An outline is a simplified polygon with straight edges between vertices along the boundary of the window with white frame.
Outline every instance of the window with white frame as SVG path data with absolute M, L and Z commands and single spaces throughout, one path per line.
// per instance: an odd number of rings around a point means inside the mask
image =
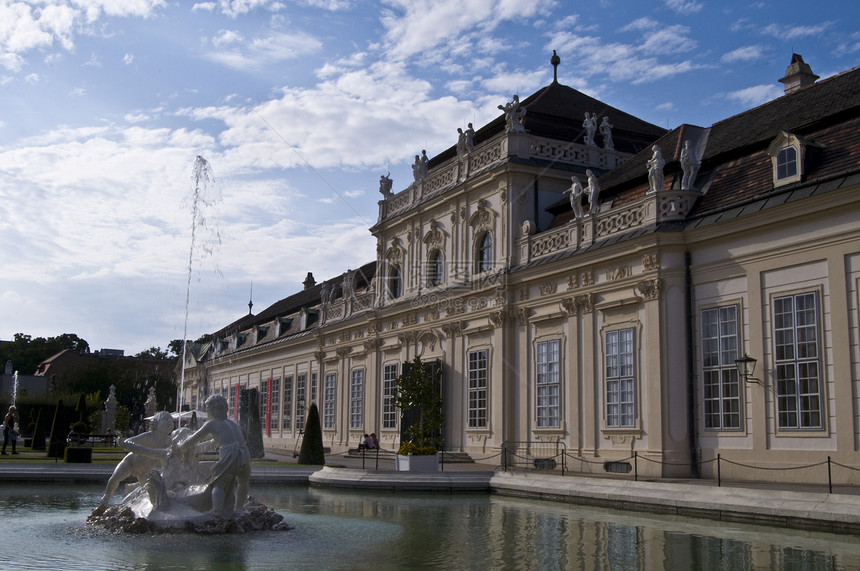
M 716 430 L 737 430 L 741 428 L 740 385 L 738 371 L 735 361 L 738 357 L 739 337 L 739 306 L 735 304 L 701 310 L 702 387 L 704 428 Z
M 350 429 L 361 429 L 363 426 L 363 413 L 364 373 L 364 369 L 354 369 L 351 376 L 350 395 Z
M 605 388 L 606 424 L 607 428 L 631 428 L 635 426 L 635 388 L 634 365 L 634 332 L 632 328 L 605 332 Z
M 281 378 L 272 378 L 270 385 L 270 422 L 269 420 L 270 431 L 278 431 L 280 424 L 280 404 Z
M 306 401 L 306 396 L 307 374 L 298 374 L 296 380 L 296 430 L 303 430 L 305 425 L 305 416 L 308 404 Z
M 383 372 L 383 382 L 382 393 L 383 397 L 382 408 L 382 425 L 383 429 L 395 429 L 397 426 L 397 410 L 393 402 L 393 398 L 395 386 L 395 382 L 398 376 L 398 363 L 384 365 Z
M 782 180 L 796 177 L 798 173 L 798 167 L 797 152 L 796 148 L 792 146 L 788 146 L 777 151 L 776 158 L 776 176 L 777 180 Z
M 488 349 L 475 351 L 469 352 L 468 357 L 468 428 L 487 428 L 488 404 Z
M 311 402 L 317 402 L 317 385 L 318 375 L 316 372 L 312 372 L 310 378 L 310 398 Z
M 323 392 L 324 392 L 323 401 L 323 428 L 331 430 L 335 428 L 335 416 L 336 412 L 335 408 L 336 384 L 336 373 L 330 372 L 325 374 Z
M 293 376 L 284 376 L 283 390 L 284 394 L 283 403 L 282 428 L 283 430 L 288 431 L 292 428 L 292 404 Z
M 821 373 L 821 351 L 819 335 L 820 322 L 818 292 L 809 292 L 773 298 L 773 325 L 778 428 L 783 429 L 823 429 L 823 391 Z
M 259 418 L 260 418 L 264 424 L 268 419 L 267 412 L 269 409 L 270 398 L 269 389 L 269 379 L 261 379 L 260 390 L 258 397 Z
M 536 419 L 538 428 L 558 428 L 560 424 L 560 340 L 554 340 L 538 342 L 536 348 Z

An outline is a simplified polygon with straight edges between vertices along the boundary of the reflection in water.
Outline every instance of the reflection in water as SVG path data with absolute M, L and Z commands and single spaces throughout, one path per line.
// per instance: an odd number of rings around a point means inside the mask
M 254 488 L 253 493 L 260 500 L 284 514 L 294 531 L 222 536 L 172 534 L 153 536 L 114 535 L 84 526 L 84 520 L 99 499 L 102 486 L 76 486 L 71 491 L 44 485 L 5 485 L 0 488 L 0 521 L 15 523 L 4 526 L 4 544 L 19 547 L 0 550 L 0 568 L 31 569 L 199 569 L 204 570 L 299 569 L 374 569 L 426 568 L 465 569 L 509 568 L 528 569 L 836 569 L 860 569 L 860 538 L 595 508 L 478 494 L 455 495 L 351 492 L 290 487 Z

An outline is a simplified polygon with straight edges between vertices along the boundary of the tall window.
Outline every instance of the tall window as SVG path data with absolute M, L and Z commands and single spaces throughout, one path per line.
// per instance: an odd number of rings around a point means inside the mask
M 310 398 L 311 402 L 317 402 L 317 386 L 318 374 L 315 372 L 311 373 L 310 386 Z
M 306 394 L 307 374 L 298 374 L 296 381 L 296 430 L 303 430 L 305 425 L 305 414 L 308 404 L 306 401 Z
M 336 372 L 326 373 L 324 378 L 323 415 L 323 428 L 328 429 L 335 429 L 335 411 L 336 379 Z
M 612 428 L 635 427 L 635 419 L 634 345 L 633 347 L 634 330 L 630 328 L 606 332 L 605 372 L 606 392 L 606 426 Z
M 817 292 L 806 293 L 774 298 L 773 311 L 778 424 L 780 429 L 817 429 L 823 427 L 822 414 L 822 382 L 820 368 L 819 313 Z
M 791 146 L 780 149 L 777 153 L 776 160 L 777 176 L 777 180 L 779 180 L 792 177 L 797 175 L 797 150 L 792 146 Z
M 476 270 L 478 273 L 490 270 L 492 268 L 493 258 L 493 244 L 491 232 L 485 232 L 481 237 L 478 244 L 477 257 L 477 265 Z
M 389 271 L 389 294 L 392 299 L 400 297 L 402 290 L 402 280 L 400 267 L 396 265 L 391 265 Z
M 428 262 L 427 273 L 427 285 L 430 287 L 434 287 L 441 284 L 443 280 L 443 272 L 442 255 L 439 250 L 434 250 L 430 255 Z
M 363 426 L 363 399 L 364 373 L 364 369 L 356 369 L 352 371 L 350 391 L 350 428 L 355 429 L 361 429 Z
M 269 379 L 261 379 L 260 390 L 258 397 L 259 418 L 261 419 L 261 423 L 265 426 L 269 418 L 267 414 L 269 411 L 270 402 L 269 383 Z
M 279 431 L 280 421 L 279 415 L 280 411 L 280 396 L 281 382 L 280 378 L 273 378 L 270 384 L 270 431 Z
M 282 424 L 282 429 L 288 432 L 291 428 L 292 420 L 292 394 L 293 376 L 286 376 L 284 379 L 283 389 L 284 395 L 283 409 Z
M 487 424 L 488 350 L 483 350 L 470 352 L 468 356 L 468 377 L 469 381 L 468 394 L 468 428 L 485 428 Z
M 740 388 L 738 372 L 735 362 L 738 356 L 739 339 L 738 304 L 703 310 L 701 316 L 703 400 L 704 422 L 705 429 L 741 429 L 740 398 Z
M 392 400 L 394 393 L 395 381 L 398 375 L 398 364 L 385 364 L 383 371 L 383 382 L 382 393 L 383 397 L 382 410 L 382 428 L 387 429 L 395 429 L 397 425 L 397 421 L 396 408 Z
M 555 340 L 536 343 L 536 409 L 537 427 L 541 428 L 560 427 L 560 340 Z

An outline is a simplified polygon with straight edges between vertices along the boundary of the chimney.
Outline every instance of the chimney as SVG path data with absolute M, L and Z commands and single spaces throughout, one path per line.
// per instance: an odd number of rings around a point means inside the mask
M 315 286 L 316 284 L 315 280 L 312 274 L 312 272 L 308 272 L 308 273 L 303 283 L 305 291 Z
M 813 84 L 819 77 L 813 73 L 810 66 L 804 62 L 801 54 L 793 54 L 791 61 L 786 70 L 785 76 L 779 80 L 784 86 L 784 94 L 790 94 L 802 88 Z

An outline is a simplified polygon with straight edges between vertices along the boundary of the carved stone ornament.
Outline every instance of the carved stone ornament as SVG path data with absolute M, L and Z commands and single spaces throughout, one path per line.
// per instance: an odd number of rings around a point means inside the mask
M 493 217 L 494 213 L 488 208 L 487 201 L 482 199 L 478 201 L 476 210 L 469 219 L 469 224 L 476 229 L 482 229 L 487 230 L 491 229 Z
M 578 314 L 579 308 L 576 303 L 574 298 L 566 298 L 561 300 L 560 304 L 564 312 L 571 316 Z
M 317 361 L 321 361 L 325 358 L 326 354 L 326 353 L 321 347 L 314 352 L 314 356 Z
M 462 321 L 454 321 L 456 322 L 447 323 L 441 326 L 441 329 L 445 336 L 445 337 L 449 339 L 456 336 L 461 336 L 466 325 L 466 322 Z
M 423 241 L 428 248 L 428 250 L 437 249 L 443 249 L 445 237 L 444 232 L 440 229 L 436 220 L 435 219 L 430 222 L 430 228 L 424 237 Z
M 636 288 L 642 295 L 644 297 L 649 300 L 654 300 L 659 298 L 662 288 L 662 280 L 658 279 L 653 279 L 649 280 L 643 280 L 637 283 Z
M 411 331 L 407 332 L 404 332 L 397 335 L 399 342 L 401 346 L 406 346 L 413 343 L 417 342 L 418 335 L 418 331 Z
M 489 315 L 489 320 L 491 325 L 496 328 L 503 326 L 507 317 L 505 309 L 500 311 L 492 312 Z
M 606 277 L 608 281 L 615 281 L 623 279 L 630 276 L 632 273 L 630 266 L 619 266 L 609 271 L 608 270 Z
M 530 310 L 526 308 L 520 308 L 515 310 L 515 314 L 518 321 L 520 325 L 527 325 L 529 316 Z
M 642 259 L 643 266 L 646 271 L 649 271 L 657 268 L 657 254 L 645 254 Z
M 568 280 L 567 285 L 569 290 L 577 289 L 579 286 L 579 277 L 577 274 L 573 274 L 568 277 Z
M 575 296 L 574 299 L 576 305 L 579 311 L 583 313 L 590 313 L 593 311 L 596 297 L 594 293 L 588 293 Z
M 402 319 L 402 325 L 405 327 L 417 324 L 417 314 L 413 313 L 407 313 Z
M 381 339 L 377 338 L 373 338 L 368 340 L 364 342 L 364 347 L 365 351 L 369 353 L 377 351 L 381 347 L 383 343 Z
M 535 225 L 529 220 L 523 221 L 522 229 L 522 233 L 523 237 L 535 234 Z
M 418 334 L 418 340 L 428 348 L 433 351 L 439 339 L 438 335 L 432 331 L 425 331 Z
M 338 337 L 338 342 L 342 343 L 350 341 L 351 337 L 349 331 L 344 330 L 340 333 Z
M 553 282 L 548 282 L 539 285 L 540 296 L 545 296 L 550 295 L 556 293 L 558 285 L 556 281 L 551 281 Z
M 342 359 L 349 355 L 351 353 L 352 349 L 351 347 L 347 346 L 343 347 L 339 347 L 336 349 L 336 353 L 338 357 Z
M 585 287 L 590 286 L 594 284 L 594 279 L 592 271 L 585 271 L 580 274 L 580 283 L 581 287 Z
M 399 238 L 395 237 L 391 242 L 391 246 L 386 250 L 385 259 L 390 264 L 398 264 L 404 258 L 405 250 Z

